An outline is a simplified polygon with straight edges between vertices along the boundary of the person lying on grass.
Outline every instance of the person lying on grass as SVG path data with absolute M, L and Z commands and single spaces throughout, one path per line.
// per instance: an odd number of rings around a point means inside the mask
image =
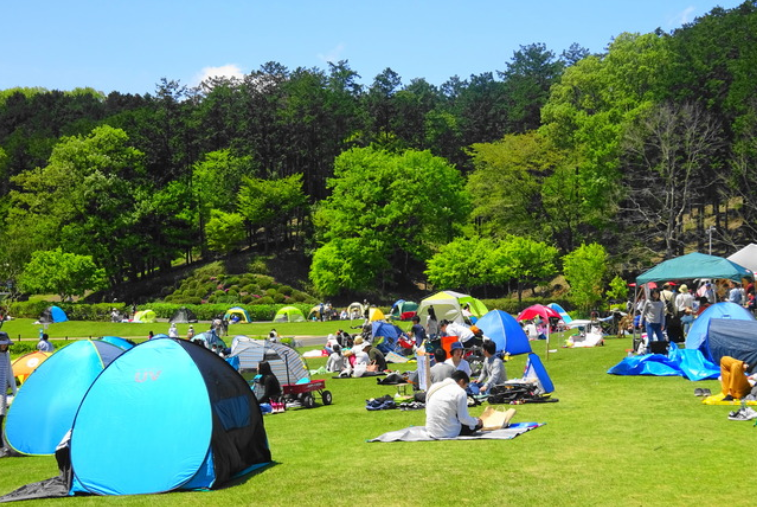
M 468 410 L 466 389 L 469 382 L 469 377 L 464 371 L 456 370 L 451 377 L 438 383 L 432 385 L 426 396 L 426 429 L 429 435 L 434 438 L 452 438 L 462 435 L 469 435 L 483 427 L 482 419 L 469 416 Z

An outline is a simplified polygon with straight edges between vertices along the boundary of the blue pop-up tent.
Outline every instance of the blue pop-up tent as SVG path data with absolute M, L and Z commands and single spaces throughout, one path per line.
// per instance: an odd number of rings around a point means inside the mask
M 711 319 L 727 319 L 745 321 L 755 321 L 754 317 L 748 310 L 737 304 L 729 302 L 721 302 L 712 305 L 705 309 L 696 319 L 692 324 L 686 337 L 685 345 L 687 349 L 700 349 L 707 338 Z
M 497 351 L 509 353 L 511 355 L 515 355 L 527 353 L 531 353 L 532 351 L 528 338 L 523 329 L 514 317 L 503 311 L 499 310 L 492 310 L 487 313 L 476 322 L 476 326 L 482 330 L 485 336 L 489 337 L 497 346 Z
M 77 410 L 86 392 L 103 369 L 125 351 L 121 348 L 107 341 L 91 340 L 75 342 L 58 350 L 31 374 L 17 394 L 7 414 L 5 426 L 6 441 L 10 447 L 20 453 L 30 455 L 52 455 L 58 444 L 71 427 Z
M 270 463 L 271 457 L 260 409 L 251 389 L 242 377 L 220 357 L 199 345 L 181 339 L 162 339 L 144 342 L 125 352 L 110 364 L 94 382 L 79 406 L 71 432 L 69 449 L 71 474 L 28 485 L 4 497 L 0 501 L 80 494 L 115 495 L 160 493 L 175 490 L 209 489 Z
M 65 322 L 69 320 L 64 310 L 57 306 L 53 305 L 45 309 L 39 317 L 38 321 L 43 324 L 58 323 Z

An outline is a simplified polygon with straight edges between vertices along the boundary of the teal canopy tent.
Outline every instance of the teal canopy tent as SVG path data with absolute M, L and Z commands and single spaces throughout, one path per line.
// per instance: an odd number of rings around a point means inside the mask
M 668 260 L 647 271 L 636 278 L 636 284 L 641 285 L 650 282 L 685 279 L 706 278 L 716 279 L 721 278 L 739 281 L 743 278 L 753 278 L 753 273 L 746 268 L 724 258 L 695 252 L 683 256 Z

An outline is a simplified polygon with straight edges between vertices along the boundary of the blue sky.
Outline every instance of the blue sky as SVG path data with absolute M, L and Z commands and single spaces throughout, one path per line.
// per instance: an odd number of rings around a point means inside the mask
M 244 75 L 274 60 L 292 69 L 302 67 L 327 69 L 327 61 L 347 60 L 366 85 L 386 67 L 391 67 L 406 83 L 419 76 L 438 86 L 455 74 L 462 77 L 503 69 L 522 44 L 542 43 L 558 54 L 575 42 L 594 52 L 600 52 L 621 32 L 649 33 L 659 27 L 668 32 L 719 6 L 729 9 L 742 3 L 735 0 L 583 0 L 579 1 L 443 0 L 385 0 L 380 2 L 323 0 L 218 0 L 212 1 L 186 0 L 18 0 L 4 3 L 0 26 L 0 90 L 20 86 L 65 90 L 88 86 L 104 92 L 152 93 L 161 78 L 176 80 L 193 87 L 206 75 Z

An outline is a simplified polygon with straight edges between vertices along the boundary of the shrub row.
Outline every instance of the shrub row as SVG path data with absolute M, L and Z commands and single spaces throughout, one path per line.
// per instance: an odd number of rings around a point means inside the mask
M 224 313 L 234 305 L 246 309 L 252 321 L 271 321 L 279 309 L 285 306 L 296 306 L 306 317 L 313 304 L 273 304 L 272 300 L 270 304 L 241 305 L 219 304 L 184 304 L 154 303 L 138 306 L 138 310 L 153 310 L 158 318 L 167 319 L 171 318 L 178 309 L 184 307 L 192 311 L 199 320 L 210 320 Z M 124 304 L 101 303 L 96 304 L 61 303 L 56 305 L 65 311 L 70 320 L 95 321 L 110 321 L 112 309 L 116 308 L 122 314 L 128 313 L 131 317 L 131 307 Z M 17 318 L 38 318 L 45 309 L 50 306 L 50 302 L 40 301 L 12 303 L 9 308 L 10 315 Z

